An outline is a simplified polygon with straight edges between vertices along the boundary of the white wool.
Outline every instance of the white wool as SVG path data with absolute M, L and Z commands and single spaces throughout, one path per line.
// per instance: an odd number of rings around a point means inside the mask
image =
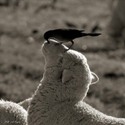
M 65 46 L 61 45 L 57 45 L 55 41 L 50 41 L 50 44 L 46 43 L 44 43 L 43 48 L 43 53 L 45 57 L 46 63 L 45 71 L 42 80 L 34 94 L 29 108 L 28 115 L 28 125 L 125 125 L 125 119 L 108 116 L 98 111 L 90 106 L 84 102 L 84 99 L 92 82 L 92 74 L 87 63 L 87 58 L 86 60 L 85 56 L 78 52 L 72 50 L 66 51 L 66 50 Z
M 0 125 L 27 125 L 27 112 L 24 108 L 17 104 L 13 102 L 8 101 L 0 100 Z

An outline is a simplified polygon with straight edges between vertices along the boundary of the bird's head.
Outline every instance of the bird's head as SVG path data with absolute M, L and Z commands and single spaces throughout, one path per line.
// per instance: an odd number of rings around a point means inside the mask
M 54 35 L 52 31 L 51 30 L 44 33 L 44 39 L 48 41 L 49 43 L 49 39 L 54 37 Z

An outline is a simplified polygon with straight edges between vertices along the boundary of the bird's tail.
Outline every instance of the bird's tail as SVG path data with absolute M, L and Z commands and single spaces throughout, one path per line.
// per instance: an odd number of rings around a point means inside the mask
M 92 36 L 92 37 L 101 35 L 101 33 L 82 33 L 83 36 Z

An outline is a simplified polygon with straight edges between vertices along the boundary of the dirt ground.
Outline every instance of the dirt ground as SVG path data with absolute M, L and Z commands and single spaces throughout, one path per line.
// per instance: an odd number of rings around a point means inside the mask
M 31 96 L 34 92 L 42 77 L 44 69 L 44 59 L 41 52 L 41 46 L 43 42 L 43 33 L 47 30 L 57 28 L 72 28 L 85 29 L 86 32 L 92 31 L 92 29 L 97 25 L 97 32 L 101 32 L 103 34 L 101 36 L 94 38 L 86 37 L 75 40 L 75 44 L 73 48 L 83 53 L 87 57 L 91 70 L 99 76 L 100 80 L 98 84 L 91 86 L 89 92 L 85 101 L 97 109 L 101 111 L 106 114 L 118 117 L 125 117 L 125 55 L 123 43 L 118 43 L 108 37 L 106 33 L 106 26 L 111 17 L 111 9 L 110 0 L 64 0 L 60 1 L 42 0 L 27 0 L 25 1 L 21 1 L 19 5 L 15 5 L 11 4 L 8 6 L 4 6 L 0 4 L 0 98 L 17 102 L 21 101 Z

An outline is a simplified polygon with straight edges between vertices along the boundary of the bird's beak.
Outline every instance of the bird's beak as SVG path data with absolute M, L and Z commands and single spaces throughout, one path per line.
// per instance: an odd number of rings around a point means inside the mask
M 51 41 L 47 40 L 47 43 L 50 44 L 50 42 Z
M 48 39 L 46 40 L 47 44 L 50 44 L 50 41 Z

